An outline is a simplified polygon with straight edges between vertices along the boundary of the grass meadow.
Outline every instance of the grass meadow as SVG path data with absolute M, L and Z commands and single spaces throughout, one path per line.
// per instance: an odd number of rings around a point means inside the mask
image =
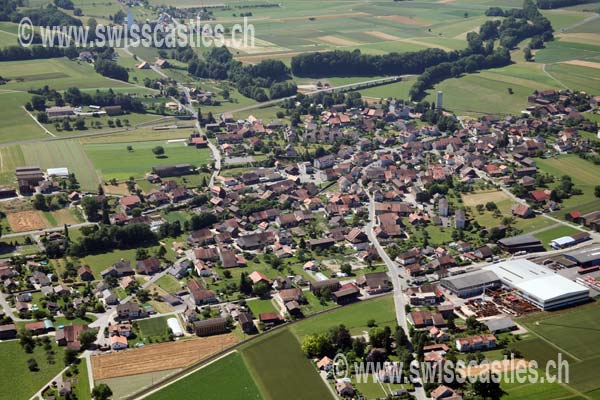
M 287 398 L 293 393 L 293 398 L 297 400 L 322 399 L 331 398 L 331 394 L 319 376 L 315 367 L 307 357 L 301 351 L 300 344 L 289 329 L 283 329 L 256 340 L 242 351 L 242 355 L 264 398 L 271 400 Z
M 238 352 L 234 352 L 208 365 L 200 370 L 169 386 L 149 396 L 148 400 L 167 400 L 185 398 L 196 398 L 201 394 L 202 399 L 211 400 L 236 400 L 240 399 L 257 400 L 263 399 L 257 386 L 253 380 L 242 357 Z
M 36 346 L 32 354 L 25 353 L 17 341 L 8 341 L 0 344 L 0 398 L 6 399 L 10 398 L 20 400 L 24 400 L 29 398 L 44 385 L 64 368 L 63 357 L 64 347 L 59 347 L 52 341 L 52 350 L 55 351 L 53 364 L 49 364 L 47 358 L 46 353 L 42 346 Z M 32 372 L 28 369 L 27 362 L 31 358 L 35 359 L 39 367 L 38 371 Z
M 89 144 L 84 146 L 85 151 L 103 178 L 109 180 L 113 178 L 120 179 L 126 179 L 130 177 L 141 178 L 150 171 L 153 166 L 185 163 L 189 163 L 195 166 L 199 166 L 210 162 L 210 149 L 198 149 L 188 146 L 181 142 L 171 143 L 160 141 L 154 141 L 122 143 Z M 161 145 L 165 151 L 164 156 L 159 158 L 153 154 L 152 149 Z M 132 146 L 132 151 L 127 150 L 127 146 Z
M 589 392 L 596 395 L 600 387 L 600 379 L 597 372 L 600 367 L 600 347 L 596 346 L 600 338 L 600 323 L 597 317 L 600 307 L 600 303 L 596 301 L 586 305 L 554 312 L 537 313 L 519 320 L 536 336 L 531 343 L 524 341 L 520 348 L 524 356 L 529 359 L 538 359 L 542 362 L 552 359 L 556 360 L 559 352 L 564 360 L 570 361 L 569 372 L 569 381 L 566 387 L 572 391 L 585 396 Z
M 594 187 L 600 184 L 600 167 L 575 155 L 565 155 L 549 159 L 536 159 L 536 164 L 540 171 L 551 174 L 555 177 L 555 184 L 550 184 L 550 188 L 558 182 L 563 175 L 567 175 L 571 177 L 575 186 L 583 191 L 582 195 L 573 196 L 564 200 L 561 205 L 562 209 L 554 213 L 556 217 L 564 218 L 565 214 L 576 209 L 584 213 L 594 211 L 600 209 L 600 199 L 594 196 Z

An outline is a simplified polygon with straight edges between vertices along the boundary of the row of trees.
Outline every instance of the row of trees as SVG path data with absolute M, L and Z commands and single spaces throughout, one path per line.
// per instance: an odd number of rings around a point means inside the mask
M 435 48 L 415 52 L 398 53 L 394 52 L 384 55 L 376 55 L 362 54 L 360 50 L 348 51 L 338 50 L 326 52 L 305 53 L 293 57 L 291 63 L 291 70 L 295 76 L 318 77 L 330 76 L 332 71 L 341 76 L 363 76 L 386 75 L 420 74 L 428 67 L 460 58 L 458 51 L 448 52 Z
M 82 92 L 79 88 L 73 87 L 67 89 L 64 94 L 64 101 L 74 106 L 88 105 L 92 104 L 103 107 L 106 106 L 120 106 L 125 111 L 141 113 L 145 111 L 144 105 L 139 99 L 123 93 L 115 93 L 111 88 L 107 91 L 102 91 L 98 90 L 92 93 Z
M 264 60 L 255 65 L 244 65 L 240 62 L 233 59 L 232 55 L 226 47 L 214 47 L 203 59 L 199 59 L 195 54 L 191 53 L 186 49 L 178 52 L 174 52 L 176 57 L 181 60 L 188 59 L 188 72 L 197 77 L 222 80 L 229 79 L 235 83 L 237 90 L 245 96 L 261 102 L 270 99 L 277 99 L 295 94 L 297 90 L 296 84 L 288 80 L 290 76 L 289 68 L 282 62 L 278 60 Z M 266 88 L 270 93 L 268 95 Z
M 27 47 L 18 46 L 18 45 L 0 48 L 0 61 L 12 61 L 38 59 L 57 58 L 63 57 L 74 58 L 78 56 L 78 51 L 72 47 L 66 47 L 66 48 L 54 46 L 48 47 L 43 47 L 42 45 L 34 45 Z
M 467 35 L 468 50 L 471 54 L 462 51 L 463 56 L 457 60 L 446 62 L 427 68 L 419 77 L 409 92 L 411 99 L 420 100 L 432 86 L 446 79 L 460 76 L 465 73 L 470 73 L 483 69 L 496 68 L 508 65 L 512 62 L 509 50 L 526 38 L 533 37 L 532 41 L 529 46 L 537 48 L 543 46 L 543 41 L 553 40 L 553 29 L 549 20 L 541 14 L 532 0 L 524 0 L 523 9 L 516 11 L 506 11 L 494 9 L 493 14 L 500 14 L 508 17 L 501 21 L 487 21 L 481 25 L 479 33 L 471 32 Z M 498 39 L 501 46 L 494 51 L 494 43 Z M 532 57 L 525 52 L 525 58 Z
M 131 224 L 122 227 L 116 226 L 102 225 L 91 230 L 86 230 L 86 234 L 70 245 L 69 252 L 71 255 L 80 257 L 85 255 L 106 252 L 116 249 L 125 249 L 153 245 L 157 243 L 157 238 L 148 225 L 144 224 Z
M 17 7 L 23 7 L 25 3 L 21 0 L 5 0 L 0 3 L 0 21 L 9 21 L 19 23 L 23 17 L 29 17 L 33 25 L 40 26 L 67 26 L 71 25 L 76 26 L 82 26 L 82 21 L 59 10 L 57 6 L 53 4 L 48 4 L 46 7 L 32 8 L 27 9 L 25 14 L 18 11 Z
M 436 84 L 446 79 L 454 77 L 458 77 L 465 73 L 471 73 L 483 69 L 502 67 L 511 63 L 510 53 L 507 48 L 501 47 L 489 55 L 476 54 L 462 58 L 453 62 L 445 62 L 429 68 L 424 71 L 410 89 L 409 94 L 412 100 L 421 100 L 425 95 L 427 90 Z

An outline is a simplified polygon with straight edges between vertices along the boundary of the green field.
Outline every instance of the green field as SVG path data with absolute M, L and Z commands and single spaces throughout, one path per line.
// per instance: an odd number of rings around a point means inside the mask
M 52 341 L 52 350 L 55 352 L 53 365 L 48 363 L 46 353 L 42 346 L 36 346 L 34 352 L 30 354 L 25 353 L 17 341 L 11 341 L 0 344 L 0 398 L 7 399 L 25 400 L 29 398 L 46 384 L 64 368 L 63 357 L 64 347 L 59 347 Z M 29 371 L 27 364 L 27 360 L 31 358 L 36 359 L 40 371 L 34 372 Z
M 552 240 L 557 238 L 565 236 L 569 236 L 581 232 L 578 230 L 567 226 L 561 225 L 554 228 L 549 229 L 538 233 L 534 235 L 537 238 L 542 241 L 542 242 L 547 249 L 549 244 Z
M 137 321 L 138 327 L 143 338 L 156 337 L 161 337 L 166 335 L 168 329 L 167 322 L 168 317 L 160 317 L 145 319 Z
M 596 346 L 600 338 L 600 321 L 597 317 L 600 306 L 598 301 L 593 303 L 552 313 L 540 313 L 523 318 L 521 322 L 539 338 L 535 345 L 530 346 L 524 345 L 520 348 L 526 358 L 538 356 L 540 360 L 555 359 L 560 352 L 563 359 L 570 361 L 568 387 L 584 393 L 600 389 L 600 381 L 597 372 L 600 367 L 600 347 Z M 539 342 L 544 341 L 545 345 Z
M 460 115 L 478 115 L 490 113 L 497 114 L 518 114 L 528 106 L 527 97 L 535 90 L 558 88 L 559 84 L 549 76 L 545 75 L 540 64 L 528 63 L 530 64 L 516 64 L 501 68 L 493 69 L 446 80 L 439 84 L 429 91 L 428 101 L 435 101 L 435 94 L 440 89 L 444 94 L 444 108 L 452 111 Z M 513 94 L 509 94 L 509 88 L 513 90 Z
M 64 90 L 70 87 L 89 88 L 98 88 L 125 87 L 130 85 L 124 82 L 108 79 L 95 72 L 91 64 L 83 63 L 69 60 L 65 58 L 54 58 L 54 59 L 1 62 L 2 76 L 12 80 L 1 88 L 4 90 L 19 90 L 26 91 L 32 88 L 40 88 L 48 84 L 52 89 Z
M 15 167 L 26 165 L 22 150 L 19 146 L 6 146 L 4 147 L 0 147 L 0 184 L 5 185 L 16 185 L 15 176 Z
M 581 59 L 579 60 L 600 56 L 600 46 L 589 44 L 572 42 L 561 39 L 546 44 L 544 49 L 537 51 L 535 57 L 537 63 L 553 63 L 577 59 Z
M 554 213 L 556 217 L 564 218 L 565 214 L 571 211 L 576 210 L 586 213 L 600 209 L 600 199 L 594 196 L 594 187 L 600 184 L 600 167 L 575 155 L 566 155 L 548 159 L 536 159 L 536 164 L 540 171 L 548 173 L 554 176 L 557 183 L 562 175 L 569 175 L 572 179 L 575 186 L 583 191 L 583 195 L 572 196 L 571 198 L 563 200 L 561 210 Z
M 319 376 L 316 369 L 300 350 L 300 344 L 289 329 L 283 329 L 252 342 L 248 347 L 242 350 L 242 354 L 250 371 L 262 393 L 265 399 L 278 399 L 289 398 L 292 392 L 294 400 L 306 400 L 331 398 L 331 394 Z
M 96 191 L 100 180 L 96 172 L 96 169 L 86 154 L 82 145 L 76 140 L 62 140 L 60 141 L 52 141 L 40 143 L 23 144 L 21 147 L 25 161 L 25 165 L 35 165 L 39 166 L 43 169 L 58 167 L 67 167 L 69 171 L 74 173 L 82 188 L 89 191 Z
M 367 325 L 368 319 L 374 319 L 377 325 L 381 327 L 388 325 L 393 328 L 397 325 L 395 314 L 393 296 L 385 296 L 374 300 L 360 302 L 348 307 L 342 307 L 336 310 L 310 318 L 298 324 L 293 325 L 290 329 L 297 337 L 301 339 L 306 335 L 323 332 L 336 325 L 343 324 L 348 328 L 353 335 L 361 334 L 370 329 Z
M 149 141 L 145 142 L 90 144 L 84 145 L 85 151 L 102 177 L 107 180 L 114 178 L 119 179 L 128 179 L 129 177 L 142 178 L 145 174 L 150 172 L 153 166 L 185 163 L 189 163 L 195 166 L 200 166 L 210 162 L 210 150 L 190 147 L 181 142 L 171 143 L 164 141 Z M 152 149 L 157 146 L 162 146 L 165 150 L 165 157 L 158 158 L 152 153 Z M 133 151 L 126 150 L 128 145 L 133 146 Z M 118 164 L 114 160 L 119 160 Z
M 0 89 L 0 107 L 3 125 L 0 133 L 0 142 L 4 143 L 8 142 L 46 137 L 47 136 L 41 128 L 27 113 L 23 108 L 24 104 L 31 99 L 31 95 L 27 93 L 4 91 L 5 84 Z
M 254 399 L 259 400 L 263 398 L 254 382 L 242 357 L 238 352 L 234 352 L 212 363 L 179 381 L 149 396 L 148 400 L 165 400 L 189 398 L 198 398 L 200 395 L 202 399 L 211 400 L 222 400 Z

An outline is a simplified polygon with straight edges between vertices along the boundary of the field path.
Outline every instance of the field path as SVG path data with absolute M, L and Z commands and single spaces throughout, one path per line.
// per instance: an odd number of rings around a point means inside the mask
M 51 132 L 37 120 L 37 118 L 23 106 L 23 110 L 34 120 L 36 124 L 42 128 L 45 132 L 47 134 L 53 137 L 56 137 L 56 135 L 55 135 Z
M 561 32 L 568 32 L 568 31 L 579 27 L 590 22 L 600 19 L 600 14 L 594 14 L 594 15 L 584 19 L 568 27 L 562 29 Z
M 568 89 L 569 89 L 569 87 L 561 81 L 549 73 L 546 69 L 547 64 L 542 64 L 542 71 L 549 77 L 561 85 L 563 88 Z
M 528 329 L 528 331 L 542 340 L 546 342 L 546 343 L 574 359 L 575 360 L 580 362 L 582 360 L 571 353 L 565 350 L 557 345 L 553 342 L 543 336 L 532 329 Z M 534 324 L 544 323 L 543 322 L 543 321 L 535 321 Z

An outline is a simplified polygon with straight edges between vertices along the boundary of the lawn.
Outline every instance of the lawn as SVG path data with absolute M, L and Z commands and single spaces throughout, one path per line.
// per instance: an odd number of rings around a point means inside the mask
M 25 353 L 17 341 L 13 341 L 0 343 L 0 398 L 7 399 L 25 400 L 29 398 L 44 385 L 48 382 L 64 368 L 63 357 L 64 347 L 58 347 L 52 339 L 52 350 L 55 352 L 53 364 L 48 364 L 47 360 L 46 353 L 42 346 L 36 346 L 34 352 L 30 354 Z M 35 359 L 39 367 L 39 371 L 33 372 L 29 371 L 27 364 L 27 360 L 31 358 Z
M 250 309 L 256 318 L 258 318 L 259 314 L 264 313 L 272 313 L 270 312 L 278 313 L 278 309 L 274 306 L 274 300 L 270 299 L 259 299 L 257 300 L 248 301 L 247 304 Z
M 77 400 L 90 400 L 91 396 L 89 384 L 89 380 L 87 367 L 87 363 L 83 359 L 78 366 L 79 372 L 77 376 L 77 383 L 74 385 L 73 390 L 76 395 Z
M 182 379 L 149 396 L 148 400 L 165 400 L 190 398 L 198 398 L 200 393 L 203 400 L 223 400 L 254 399 L 259 400 L 263 398 L 254 382 L 242 357 L 238 352 L 234 352 L 212 363 Z
M 316 369 L 309 359 L 305 357 L 300 348 L 300 344 L 289 329 L 283 329 L 256 340 L 242 350 L 242 354 L 251 373 L 265 399 L 279 399 L 290 398 L 292 393 L 295 400 L 307 400 L 331 398 L 331 394 L 319 376 Z
M 137 321 L 138 328 L 142 337 L 146 339 L 150 337 L 161 337 L 166 334 L 168 329 L 167 319 L 171 317 L 163 316 L 165 317 L 158 317 L 154 318 L 144 319 Z
M 560 237 L 569 236 L 580 232 L 579 230 L 572 228 L 568 226 L 561 225 L 538 233 L 534 235 L 537 238 L 542 241 L 543 244 L 548 248 L 550 242 L 555 239 Z
M 169 293 L 173 293 L 181 289 L 181 285 L 180 285 L 178 280 L 168 274 L 166 274 L 157 280 L 155 283 L 158 286 L 162 289 Z
M 371 319 L 375 320 L 376 324 L 381 327 L 386 326 L 395 327 L 397 323 L 395 314 L 394 301 L 392 296 L 385 296 L 373 300 L 361 302 L 346 307 L 342 307 L 337 309 L 308 319 L 298 324 L 295 324 L 289 328 L 300 340 L 306 335 L 323 332 L 336 325 L 343 324 L 348 328 L 353 335 L 361 334 L 370 329 L 367 325 L 367 321 Z
M 135 268 L 135 261 L 136 249 L 129 249 L 127 250 L 114 250 L 111 252 L 86 256 L 81 259 L 81 264 L 89 265 L 92 269 L 95 277 L 99 280 L 101 271 L 109 267 L 113 264 L 122 259 L 130 261 L 132 268 Z M 158 246 L 146 248 L 149 254 L 153 254 L 158 248 Z
M 103 178 L 107 180 L 114 178 L 118 179 L 139 178 L 143 178 L 145 174 L 150 172 L 153 166 L 187 163 L 197 166 L 209 163 L 211 154 L 209 149 L 197 149 L 180 142 L 172 143 L 162 140 L 153 141 L 122 143 L 88 144 L 84 146 L 85 151 Z M 153 154 L 152 149 L 161 145 L 165 151 L 165 155 L 159 158 Z M 127 146 L 132 146 L 132 151 L 127 150 Z M 119 163 L 114 162 L 118 159 Z

